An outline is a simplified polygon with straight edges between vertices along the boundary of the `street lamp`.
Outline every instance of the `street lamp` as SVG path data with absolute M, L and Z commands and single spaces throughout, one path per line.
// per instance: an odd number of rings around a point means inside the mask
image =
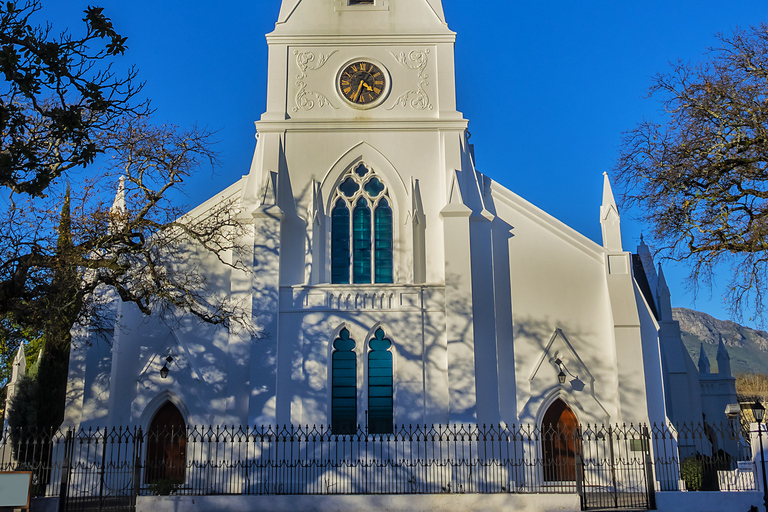
M 762 424 L 766 410 L 759 400 L 752 406 L 753 415 L 758 426 L 758 434 L 761 457 L 761 463 L 764 499 L 764 505 L 767 512 L 768 512 L 768 490 L 766 482 L 765 462 L 762 438 Z

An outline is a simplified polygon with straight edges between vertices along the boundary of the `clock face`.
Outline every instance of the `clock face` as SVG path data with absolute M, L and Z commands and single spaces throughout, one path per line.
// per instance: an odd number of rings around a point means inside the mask
M 339 77 L 339 88 L 342 96 L 355 105 L 360 106 L 373 106 L 382 96 L 385 91 L 387 83 L 384 72 L 377 66 L 369 62 L 359 61 L 350 64 L 342 71 Z

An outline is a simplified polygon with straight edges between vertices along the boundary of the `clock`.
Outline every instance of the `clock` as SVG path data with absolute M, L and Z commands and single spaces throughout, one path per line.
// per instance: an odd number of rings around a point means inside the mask
M 358 108 L 370 108 L 377 105 L 383 100 L 388 87 L 388 78 L 385 73 L 380 67 L 373 63 L 361 60 L 353 62 L 344 67 L 338 76 L 338 87 L 342 97 Z

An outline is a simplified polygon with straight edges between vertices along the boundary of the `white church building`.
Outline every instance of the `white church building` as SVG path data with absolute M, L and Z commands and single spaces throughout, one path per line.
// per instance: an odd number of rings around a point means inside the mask
M 672 320 L 669 291 L 644 243 L 634 254 L 622 246 L 619 212 L 606 175 L 601 205 L 595 205 L 595 220 L 602 224 L 602 243 L 592 241 L 475 169 L 467 122 L 457 107 L 454 61 L 455 33 L 448 28 L 440 0 L 283 0 L 275 30 L 267 36 L 269 59 L 266 111 L 257 123 L 258 140 L 250 170 L 242 178 L 188 214 L 199 218 L 223 202 L 233 201 L 248 229 L 244 255 L 223 254 L 247 262 L 248 272 L 221 263 L 215 255 L 190 249 L 190 264 L 205 265 L 211 293 L 224 294 L 247 305 L 254 328 L 262 334 L 207 325 L 190 316 L 172 320 L 145 316 L 132 304 L 115 301 L 116 322 L 106 341 L 87 331 L 78 332 L 71 353 L 65 427 L 137 425 L 147 429 L 160 418 L 192 425 L 328 425 L 333 432 L 390 433 L 397 424 L 628 424 L 722 420 L 726 404 L 736 402 L 727 351 L 718 353 L 719 375 L 695 368 L 680 339 L 679 325 Z

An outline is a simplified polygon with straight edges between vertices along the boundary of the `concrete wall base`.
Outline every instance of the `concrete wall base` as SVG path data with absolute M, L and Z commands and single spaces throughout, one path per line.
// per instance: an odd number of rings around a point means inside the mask
M 494 511 L 539 512 L 580 512 L 580 503 L 578 495 L 534 494 L 448 494 L 444 495 L 363 495 L 331 496 L 170 496 L 137 498 L 136 512 L 250 512 L 256 510 L 268 510 L 272 512 L 293 512 L 302 511 L 335 512 L 383 511 L 390 512 L 490 512 Z
M 59 498 L 32 498 L 30 501 L 30 512 L 58 512 L 59 506 Z
M 763 510 L 763 492 L 752 491 L 740 492 L 656 492 L 657 510 L 661 512 L 683 512 L 687 511 L 696 512 L 749 512 L 752 506 L 756 506 L 759 510 Z

